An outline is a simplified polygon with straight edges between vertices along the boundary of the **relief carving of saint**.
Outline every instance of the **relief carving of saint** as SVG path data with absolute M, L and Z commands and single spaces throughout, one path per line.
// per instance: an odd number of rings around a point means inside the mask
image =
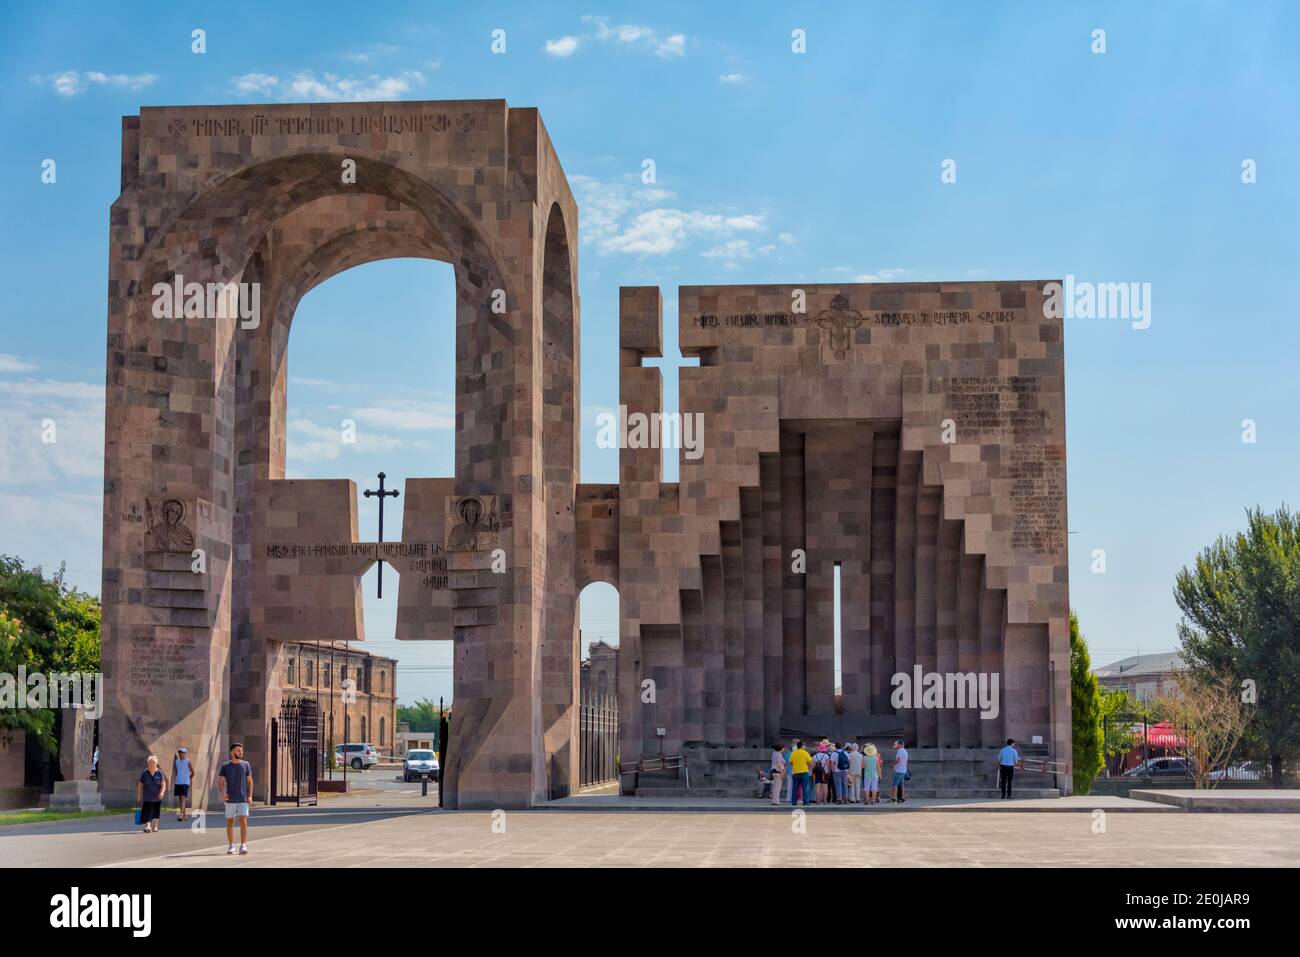
M 186 511 L 184 503 L 177 499 L 164 499 L 156 511 L 152 502 L 146 498 L 146 548 L 151 551 L 176 552 L 191 552 L 194 547 L 194 535 L 184 522 Z
M 475 496 L 468 496 L 459 500 L 455 507 L 455 511 L 460 520 L 452 529 L 448 538 L 448 549 L 456 551 L 474 551 L 495 546 L 498 531 L 500 526 L 495 514 L 488 512 L 482 498 Z

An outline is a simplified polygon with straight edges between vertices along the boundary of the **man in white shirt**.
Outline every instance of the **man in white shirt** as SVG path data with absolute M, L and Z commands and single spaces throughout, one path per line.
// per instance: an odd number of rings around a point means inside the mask
M 890 803 L 905 803 L 905 798 L 904 788 L 908 773 L 908 756 L 904 740 L 900 739 L 894 742 L 895 752 L 893 776 L 894 797 L 890 798 Z
M 1010 799 L 1012 795 L 1012 781 L 1015 768 L 1020 761 L 1020 757 L 1014 746 L 1014 739 L 1008 738 L 1005 745 L 999 752 L 998 757 L 999 773 L 998 777 L 1000 794 L 1000 799 Z

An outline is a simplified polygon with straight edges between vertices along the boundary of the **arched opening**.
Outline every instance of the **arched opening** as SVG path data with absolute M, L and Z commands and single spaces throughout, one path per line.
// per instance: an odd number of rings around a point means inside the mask
M 518 294 L 474 214 L 458 204 L 456 189 L 358 149 L 347 149 L 366 192 L 342 185 L 336 169 L 345 151 L 331 148 L 260 161 L 206 185 L 161 224 L 143 224 L 138 198 L 124 194 L 122 234 L 135 244 L 118 273 L 120 291 L 111 305 L 116 349 L 123 354 L 159 354 L 157 321 L 150 312 L 152 288 L 172 280 L 252 284 L 263 291 L 259 321 L 248 325 L 184 319 L 167 330 L 169 357 L 157 355 L 152 371 L 166 370 L 177 393 L 197 396 L 193 413 L 183 420 L 165 416 L 144 430 L 124 428 L 140 412 L 132 401 L 110 400 L 106 426 L 128 436 L 106 460 L 111 512 L 151 491 L 141 486 L 129 463 L 149 460 L 154 448 L 184 449 L 188 479 L 218 510 L 228 510 L 230 559 L 230 735 L 248 742 L 250 758 L 265 763 L 270 720 L 285 694 L 285 649 L 252 614 L 254 491 L 257 483 L 285 478 L 287 365 L 284 361 L 292 319 L 303 296 L 338 272 L 381 259 L 409 256 L 455 262 L 456 382 L 474 381 L 474 389 L 454 388 L 470 413 L 504 431 L 518 413 L 514 362 L 484 362 L 492 349 L 507 357 L 517 337 L 509 322 L 486 308 L 495 289 Z M 510 457 L 500 454 L 500 434 L 480 429 L 456 432 L 457 461 L 467 463 L 462 477 L 468 485 L 502 486 Z M 202 416 L 217 424 L 199 448 L 190 451 L 184 430 Z M 336 744 L 352 738 L 350 719 L 329 715 L 322 725 Z M 207 600 L 214 608 L 222 599 L 223 577 L 212 577 Z M 114 706 L 133 714 L 141 707 L 125 696 Z M 128 549 L 110 536 L 105 554 Z M 217 702 L 204 719 L 215 727 Z M 225 654 L 223 645 L 213 644 L 213 658 Z
M 575 587 L 576 486 L 578 475 L 577 307 L 574 258 L 569 240 L 570 232 L 558 203 L 548 209 L 542 253 L 542 288 L 541 317 L 543 348 L 541 371 L 544 499 L 546 529 L 546 586 L 542 606 L 542 639 L 539 650 L 542 689 L 539 752 L 551 756 L 546 774 L 548 796 L 553 799 L 567 796 L 580 784 L 575 743 L 579 723 L 577 629 Z
M 619 601 L 617 589 L 608 582 L 590 582 L 578 596 L 580 672 L 579 685 L 579 787 L 616 791 L 618 783 L 619 721 L 618 681 L 619 659 Z
M 403 541 L 403 520 L 408 498 L 407 480 L 455 474 L 455 271 L 450 264 L 427 258 L 388 258 L 353 265 L 312 287 L 298 302 L 278 370 L 282 384 L 285 478 L 350 479 L 356 484 L 357 540 L 374 542 L 380 538 L 379 496 L 363 494 L 378 491 L 378 472 L 385 472 L 385 488 L 400 495 L 384 498 L 382 537 L 387 542 Z M 367 732 L 380 735 L 374 743 L 383 752 L 393 744 L 386 731 L 399 729 L 399 707 L 452 698 L 452 641 L 400 641 L 396 638 L 400 576 L 397 567 L 374 564 L 361 576 L 360 585 L 364 642 L 347 646 L 317 645 L 318 654 L 355 656 L 356 704 L 363 711 L 356 743 L 368 743 Z M 313 691 L 321 715 L 334 715 L 343 705 L 340 694 L 324 687 Z

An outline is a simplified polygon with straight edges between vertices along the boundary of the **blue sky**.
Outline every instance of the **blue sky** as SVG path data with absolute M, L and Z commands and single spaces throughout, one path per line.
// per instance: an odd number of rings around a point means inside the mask
M 1174 574 L 1211 540 L 1241 525 L 1244 507 L 1298 504 L 1300 383 L 1292 283 L 1300 250 L 1300 88 L 1300 8 L 1285 4 L 664 3 L 650 5 L 533 3 L 417 4 L 75 4 L 7 5 L 0 15 L 1 149 L 0 260 L 7 296 L 0 334 L 0 550 L 52 567 L 65 560 L 74 584 L 98 592 L 108 211 L 118 192 L 120 117 L 146 105 L 369 99 L 499 98 L 540 109 L 581 204 L 583 481 L 616 481 L 614 453 L 595 448 L 595 412 L 617 405 L 617 288 L 658 283 L 665 293 L 666 405 L 675 409 L 676 286 L 697 283 L 1055 278 L 1152 283 L 1152 326 L 1142 331 L 1114 319 L 1066 323 L 1071 595 L 1097 663 L 1175 646 Z M 353 269 L 310 293 L 298 310 L 290 350 L 290 474 L 357 479 L 450 474 L 452 446 L 451 268 L 431 262 L 394 261 Z M 450 693 L 449 646 L 392 643 L 392 601 L 377 602 L 368 588 L 367 627 L 375 650 L 401 658 L 401 698 Z M 583 602 L 584 635 L 612 635 L 617 610 L 609 592 Z M 333 437 L 346 411 L 363 426 L 358 446 L 341 451 Z M 57 443 L 40 443 L 40 422 L 57 422 Z M 193 29 L 206 29 L 207 53 L 191 53 Z M 57 183 L 40 182 L 44 159 L 57 160 Z M 1106 550 L 1106 574 L 1091 573 L 1091 551 Z M 642 160 L 655 160 L 657 183 L 641 184 Z M 940 183 L 940 164 L 956 161 L 957 183 Z M 806 30 L 807 53 L 791 52 L 793 29 Z M 1257 183 L 1242 184 L 1242 160 L 1257 163 Z M 1245 418 L 1256 420 L 1258 442 L 1241 442 Z M 506 53 L 491 53 L 492 30 L 505 30 Z M 1106 30 L 1106 53 L 1092 53 L 1094 29 Z M 362 530 L 374 530 L 374 513 L 362 502 Z

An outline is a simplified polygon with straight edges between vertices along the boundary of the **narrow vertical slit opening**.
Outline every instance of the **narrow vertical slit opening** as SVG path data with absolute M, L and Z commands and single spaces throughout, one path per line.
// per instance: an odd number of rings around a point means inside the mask
M 842 616 L 841 589 L 841 563 L 837 560 L 834 564 L 833 577 L 833 643 L 834 669 L 834 713 L 841 713 L 842 689 Z

